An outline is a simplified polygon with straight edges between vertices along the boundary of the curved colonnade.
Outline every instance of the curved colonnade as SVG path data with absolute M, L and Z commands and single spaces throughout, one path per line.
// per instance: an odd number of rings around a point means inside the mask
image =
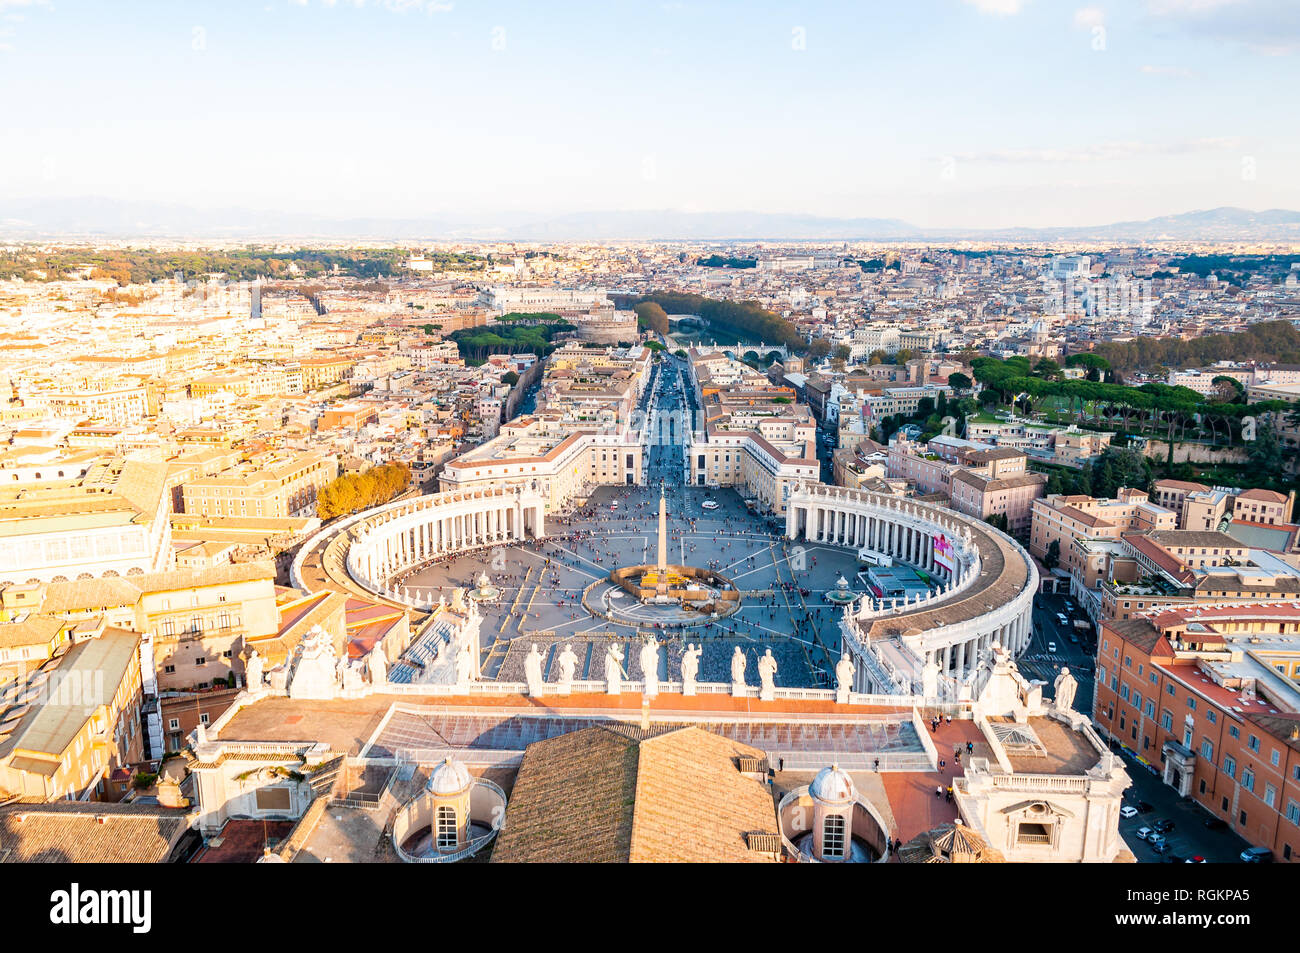
M 924 598 L 873 608 L 865 597 L 857 609 L 847 608 L 841 624 L 845 647 L 856 660 L 855 691 L 935 695 L 927 680 L 946 678 L 949 684 L 969 683 L 977 674 L 979 663 L 997 641 L 1016 656 L 1028 646 L 1032 633 L 1032 602 L 1038 587 L 1038 571 L 1022 547 L 1007 535 L 980 521 L 939 507 L 860 490 L 805 484 L 792 494 L 787 509 L 787 538 L 874 551 L 923 571 L 940 582 L 938 589 Z
M 439 558 L 497 545 L 510 545 L 545 536 L 545 499 L 535 489 L 518 486 L 433 493 L 381 506 L 366 513 L 347 529 L 346 569 L 352 580 L 373 594 L 417 608 L 430 608 L 432 601 L 413 598 L 390 582 L 392 576 Z

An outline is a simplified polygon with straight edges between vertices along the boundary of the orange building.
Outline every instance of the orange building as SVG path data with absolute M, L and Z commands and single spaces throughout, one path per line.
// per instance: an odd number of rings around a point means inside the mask
M 1300 674 L 1300 602 L 1261 602 L 1216 606 L 1184 606 L 1154 610 L 1142 616 L 1103 621 L 1099 637 L 1093 721 L 1101 733 L 1113 739 L 1160 773 L 1165 783 L 1198 802 L 1253 845 L 1270 848 L 1278 861 L 1294 861 L 1300 853 Z

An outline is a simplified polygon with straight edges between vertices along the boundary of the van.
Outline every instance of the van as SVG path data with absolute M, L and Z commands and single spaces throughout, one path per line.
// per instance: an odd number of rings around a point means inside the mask
M 1273 854 L 1270 848 L 1255 846 L 1257 847 L 1251 847 L 1241 852 L 1240 857 L 1241 861 L 1247 863 L 1265 863 L 1272 862 L 1273 858 Z

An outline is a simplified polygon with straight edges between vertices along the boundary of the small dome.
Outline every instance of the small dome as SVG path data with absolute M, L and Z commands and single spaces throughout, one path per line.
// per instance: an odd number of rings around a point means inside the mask
M 463 764 L 448 757 L 443 763 L 439 765 L 431 772 L 425 789 L 431 794 L 444 796 L 458 794 L 467 789 L 471 781 L 471 776 Z
M 819 770 L 809 788 L 811 796 L 819 800 L 832 803 L 839 803 L 856 799 L 856 789 L 850 776 L 836 765 Z

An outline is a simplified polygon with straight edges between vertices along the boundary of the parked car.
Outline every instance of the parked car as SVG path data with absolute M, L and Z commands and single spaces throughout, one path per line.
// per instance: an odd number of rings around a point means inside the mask
M 1048 641 L 1047 646 L 1048 652 L 1054 653 L 1057 649 L 1056 643 L 1053 641 Z
M 1272 861 L 1273 857 L 1271 849 L 1257 846 L 1248 848 L 1240 853 L 1240 859 L 1246 863 L 1267 863 Z
M 1156 834 L 1149 838 L 1153 851 L 1158 854 L 1166 854 L 1169 850 L 1168 844 L 1160 835 Z
M 1135 833 L 1136 837 L 1141 840 L 1146 841 L 1153 835 L 1156 833 L 1152 828 L 1144 826 L 1138 829 Z
M 1131 818 L 1137 816 L 1138 812 L 1133 806 L 1125 805 L 1121 808 L 1120 813 L 1123 818 Z
M 1153 827 L 1157 832 L 1164 833 L 1174 829 L 1175 825 L 1173 821 L 1169 819 L 1162 819 L 1156 821 L 1153 825 Z
M 1216 830 L 1227 829 L 1227 822 L 1222 819 L 1215 817 L 1210 817 L 1204 821 L 1204 825 L 1207 829 Z
M 1148 813 L 1153 810 L 1152 804 L 1144 801 L 1138 801 L 1135 805 L 1139 813 Z
M 1200 855 L 1195 855 L 1183 861 L 1186 863 L 1196 863 L 1203 864 L 1207 862 L 1204 857 Z
M 716 509 L 720 506 L 716 501 L 706 499 L 702 504 L 702 508 L 710 510 Z

